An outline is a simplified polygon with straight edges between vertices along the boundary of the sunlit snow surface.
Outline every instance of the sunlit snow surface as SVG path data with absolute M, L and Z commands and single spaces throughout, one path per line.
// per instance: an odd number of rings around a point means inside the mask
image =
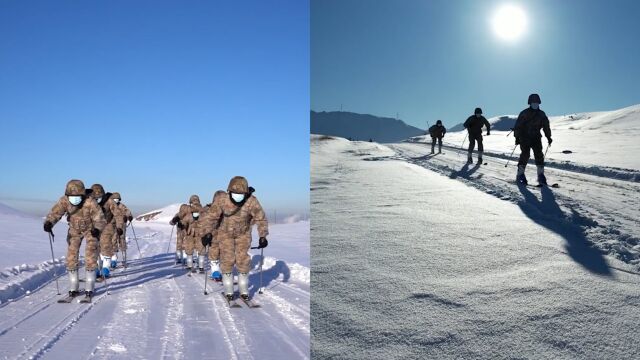
M 488 166 L 464 165 L 466 157 L 447 147 L 444 154 L 429 156 L 430 146 L 423 143 L 379 144 L 311 136 L 312 272 L 312 357 L 319 359 L 473 359 L 564 359 L 601 358 L 630 359 L 640 354 L 640 344 L 634 335 L 640 331 L 640 275 L 638 271 L 640 191 L 639 182 L 613 179 L 605 171 L 590 175 L 558 166 L 546 170 L 550 182 L 560 182 L 560 189 L 519 188 L 514 184 L 515 168 L 500 157 L 485 156 Z M 561 132 L 555 134 L 557 144 L 565 142 Z M 535 182 L 533 165 L 527 174 Z M 599 158 L 584 162 L 599 165 Z

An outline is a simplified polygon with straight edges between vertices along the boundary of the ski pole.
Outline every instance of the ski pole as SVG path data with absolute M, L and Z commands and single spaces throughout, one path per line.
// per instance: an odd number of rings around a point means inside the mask
M 123 254 L 123 266 L 125 270 L 127 267 L 127 260 L 126 243 L 122 250 Z M 118 237 L 119 239 L 120 244 L 122 244 L 121 235 Z
M 135 234 L 135 230 L 133 225 L 134 224 L 130 223 L 134 236 L 134 238 L 137 248 L 139 252 L 139 254 L 138 261 L 141 257 L 141 254 L 139 246 L 137 240 L 137 235 Z M 126 239 L 125 240 L 126 242 Z
M 169 242 L 168 244 L 167 251 L 165 252 L 169 253 L 171 242 L 172 235 L 175 227 L 175 225 L 173 225 L 172 228 L 169 239 Z
M 513 150 L 509 158 L 508 159 L 507 163 L 505 164 L 505 168 L 507 167 L 511 159 L 511 156 L 512 158 L 514 152 L 518 145 L 515 145 Z
M 55 274 L 55 259 L 54 255 L 53 248 L 52 244 L 54 240 L 54 236 L 52 232 L 48 232 L 50 244 L 52 259 L 53 264 L 54 268 L 54 276 L 56 281 L 57 295 L 60 295 L 58 280 L 58 278 Z
M 510 131 L 506 136 L 506 137 L 510 137 L 509 136 L 514 130 L 512 127 Z
M 204 266 L 204 270 L 206 271 L 203 271 L 205 277 L 204 284 L 204 295 L 207 295 L 207 288 L 208 278 L 206 268 L 206 263 Z M 205 253 L 209 254 L 209 246 L 208 244 L 205 248 Z
M 551 144 L 548 144 L 544 154 L 543 159 L 546 159 L 546 156 L 548 151 Z
M 264 255 L 263 257 L 263 252 L 264 248 L 257 247 L 253 247 L 250 249 L 260 249 L 261 251 L 260 270 L 259 285 L 259 289 L 258 293 L 263 295 L 262 282 L 263 265 Z

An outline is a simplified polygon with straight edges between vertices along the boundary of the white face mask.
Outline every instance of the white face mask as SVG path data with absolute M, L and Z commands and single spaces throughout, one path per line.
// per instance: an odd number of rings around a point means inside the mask
M 231 193 L 231 197 L 232 197 L 234 201 L 238 203 L 243 201 L 245 197 L 245 194 L 243 194 Z
M 102 197 L 97 198 L 95 199 L 97 203 L 100 203 L 102 199 Z
M 531 103 L 530 105 L 532 109 L 537 110 L 539 108 L 539 104 L 537 103 Z
M 192 213 L 192 214 L 194 218 L 198 218 L 199 216 L 199 212 L 196 212 Z
M 113 201 L 117 204 L 119 204 L 120 200 L 121 199 L 113 199 Z
M 80 204 L 82 200 L 82 196 L 68 196 L 68 199 L 71 204 L 75 206 L 79 205 Z

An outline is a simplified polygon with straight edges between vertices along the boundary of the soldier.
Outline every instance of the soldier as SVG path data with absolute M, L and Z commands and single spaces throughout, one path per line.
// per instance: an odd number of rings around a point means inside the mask
M 79 294 L 79 283 L 78 274 L 79 254 L 82 238 L 86 239 L 85 252 L 86 269 L 85 296 L 84 302 L 90 302 L 94 292 L 96 276 L 98 253 L 97 249 L 100 232 L 105 228 L 106 224 L 103 212 L 100 207 L 92 197 L 86 195 L 85 185 L 79 180 L 71 180 L 66 184 L 65 195 L 58 200 L 46 217 L 43 231 L 51 233 L 54 225 L 66 214 L 69 227 L 67 238 L 68 247 L 66 259 L 66 265 L 69 276 L 70 289 L 67 297 L 58 302 L 69 302 Z
M 542 151 L 542 143 L 540 131 L 542 128 L 550 146 L 552 142 L 549 120 L 544 111 L 540 110 L 539 107 L 541 100 L 538 94 L 531 94 L 528 98 L 529 107 L 522 111 L 518 117 L 514 128 L 515 144 L 520 145 L 521 153 L 519 160 L 516 181 L 520 184 L 527 185 L 528 183 L 525 175 L 525 171 L 530 155 L 530 151 L 533 150 L 535 159 L 535 163 L 537 167 L 538 181 L 540 185 L 548 185 L 544 173 L 544 155 Z
M 117 253 L 122 251 L 125 255 L 127 248 L 126 241 L 124 234 L 127 219 L 122 211 L 123 210 L 119 205 L 121 201 L 121 197 L 118 192 L 114 192 L 109 198 L 110 206 L 113 210 L 113 214 L 111 222 L 117 230 L 112 235 L 110 239 L 113 250 L 110 259 L 110 263 L 114 269 L 117 265 Z M 123 256 L 123 262 L 126 262 L 126 256 Z M 113 261 L 114 257 L 116 259 L 115 264 Z
M 204 245 L 210 245 L 215 225 L 219 223 L 217 237 L 220 244 L 222 281 L 227 299 L 232 300 L 234 291 L 232 271 L 235 264 L 239 273 L 238 278 L 239 295 L 245 300 L 249 300 L 248 291 L 248 273 L 251 267 L 251 259 L 248 253 L 251 243 L 251 228 L 253 224 L 257 224 L 259 237 L 259 248 L 267 247 L 268 226 L 265 214 L 257 198 L 252 195 L 254 189 L 249 187 L 246 178 L 237 176 L 231 179 L 227 190 L 228 196 L 223 196 L 213 203 L 205 215 L 206 234 L 203 238 Z
M 122 220 L 116 217 L 119 212 L 115 204 L 112 200 L 113 195 L 106 192 L 101 184 L 93 184 L 87 192 L 93 198 L 103 211 L 104 217 L 107 224 L 101 232 L 99 240 L 99 257 L 98 261 L 99 267 L 96 272 L 96 276 L 106 277 L 110 276 L 110 272 L 109 268 L 111 263 L 111 259 L 114 254 L 112 239 L 117 233 L 122 232 Z
M 222 274 L 220 271 L 220 246 L 217 235 L 219 226 L 222 218 L 218 218 L 217 222 L 213 225 L 213 229 L 211 235 L 211 239 L 205 237 L 201 238 L 202 246 L 209 246 L 208 257 L 210 263 L 211 271 L 210 278 L 218 282 L 222 280 Z M 212 202 L 212 204 L 221 201 L 221 197 L 222 198 L 226 196 L 226 191 L 219 190 L 215 192 Z M 208 211 L 210 207 L 210 204 L 206 206 L 206 211 Z
M 115 192 L 113 198 L 114 203 L 116 203 L 119 213 L 123 220 L 123 233 L 121 236 L 114 238 L 114 253 L 111 259 L 111 268 L 116 268 L 117 264 L 117 252 L 121 249 L 127 250 L 126 236 L 127 222 L 131 224 L 133 217 L 131 212 L 125 204 L 121 202 L 120 195 L 119 193 Z M 115 196 L 117 193 L 117 197 Z
M 472 156 L 476 141 L 478 142 L 478 164 L 483 164 L 483 146 L 482 127 L 486 125 L 487 131 L 487 136 L 491 135 L 490 134 L 490 124 L 484 116 L 482 116 L 482 108 L 476 108 L 473 115 L 466 119 L 463 125 L 468 131 L 469 142 L 468 153 L 468 158 L 467 163 L 469 164 L 473 163 Z
M 198 205 L 194 205 L 190 207 L 190 212 L 184 217 L 180 219 L 185 231 L 185 235 L 183 245 L 184 250 L 187 256 L 187 261 L 186 266 L 188 270 L 195 270 L 193 262 L 194 249 L 198 258 L 198 268 L 200 273 L 204 273 L 204 246 L 200 240 L 205 235 L 203 221 L 200 220 L 204 209 Z
M 436 140 L 438 141 L 439 149 L 438 153 L 441 153 L 442 143 L 442 138 L 445 136 L 446 132 L 446 128 L 442 125 L 442 121 L 441 120 L 437 120 L 436 124 L 432 126 L 428 129 L 430 135 L 432 139 L 431 154 L 435 154 L 435 148 Z
M 178 213 L 174 215 L 174 216 L 170 222 L 171 225 L 176 225 L 178 229 L 176 236 L 176 264 L 186 261 L 186 253 L 182 250 L 184 249 L 183 244 L 185 233 L 184 227 L 180 220 L 186 216 L 191 213 L 190 207 L 196 205 L 199 207 L 201 207 L 200 201 L 198 195 L 192 195 L 189 200 L 189 204 L 182 204 L 179 209 Z

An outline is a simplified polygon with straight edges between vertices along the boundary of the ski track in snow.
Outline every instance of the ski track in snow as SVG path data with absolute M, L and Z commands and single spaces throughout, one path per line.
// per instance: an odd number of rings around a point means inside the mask
M 240 309 L 230 309 L 220 294 L 222 286 L 212 281 L 208 283 L 208 296 L 203 294 L 203 273 L 188 277 L 182 267 L 174 265 L 173 254 L 165 254 L 170 227 L 160 225 L 157 230 L 151 225 L 145 228 L 136 228 L 141 252 L 149 256 L 140 258 L 134 242 L 130 240 L 128 252 L 130 260 L 126 270 L 119 266 L 108 281 L 110 294 L 106 295 L 104 283 L 96 283 L 96 293 L 91 304 L 80 304 L 75 301 L 69 304 L 59 304 L 55 301 L 67 292 L 68 287 L 66 273 L 59 278 L 61 296 L 56 295 L 55 281 L 47 279 L 32 291 L 2 304 L 0 308 L 0 359 L 67 359 L 70 352 L 77 358 L 140 359 L 156 358 L 169 359 L 254 359 L 309 358 L 310 345 L 309 318 L 309 292 L 275 278 L 270 278 L 265 285 L 269 285 L 264 295 L 255 295 L 262 308 L 249 310 L 243 303 Z M 268 258 L 274 265 L 273 275 L 281 271 L 275 267 L 286 263 Z M 257 288 L 253 281 L 258 276 L 254 268 L 250 286 Z M 84 278 L 84 269 L 80 268 L 80 277 Z M 265 266 L 266 275 L 272 269 Z M 85 286 L 81 281 L 80 290 Z

